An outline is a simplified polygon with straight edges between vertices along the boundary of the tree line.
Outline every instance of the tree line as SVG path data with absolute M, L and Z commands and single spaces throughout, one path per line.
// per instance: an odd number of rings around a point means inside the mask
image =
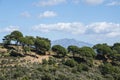
M 37 53 L 38 52 L 44 53 L 50 49 L 51 45 L 50 40 L 46 38 L 41 38 L 43 37 L 36 36 L 36 38 L 32 36 L 23 36 L 23 34 L 19 31 L 14 31 L 9 34 L 5 36 L 4 35 L 3 42 L 4 47 L 7 47 L 13 43 L 15 43 L 15 45 L 16 47 L 21 46 L 22 46 L 22 47 L 25 53 L 26 52 L 30 52 L 32 49 L 33 47 Z
M 97 44 L 92 47 L 86 47 L 88 46 L 80 47 L 73 45 L 68 46 L 68 48 L 67 49 L 60 45 L 55 45 L 51 47 L 51 42 L 48 38 L 44 38 L 37 36 L 36 37 L 30 36 L 24 36 L 22 32 L 18 31 L 14 31 L 9 34 L 5 36 L 4 35 L 3 41 L 4 47 L 7 47 L 13 43 L 15 43 L 15 47 L 22 46 L 22 48 L 25 53 L 28 52 L 32 51 L 33 50 L 37 52 L 37 53 L 41 53 L 45 54 L 46 52 L 51 50 L 55 53 L 56 53 L 57 56 L 61 57 L 65 57 L 66 55 L 69 56 L 71 54 L 73 58 L 75 57 L 79 57 L 81 59 L 85 61 L 88 61 L 95 58 L 104 60 L 105 61 L 109 60 L 120 61 L 120 43 L 116 43 L 112 45 L 114 46 L 110 46 L 105 43 L 106 44 Z

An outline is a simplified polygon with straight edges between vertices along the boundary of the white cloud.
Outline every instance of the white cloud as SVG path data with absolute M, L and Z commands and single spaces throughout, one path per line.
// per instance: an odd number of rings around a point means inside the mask
M 103 0 L 83 0 L 84 2 L 91 5 L 96 5 L 101 4 L 105 1 Z
M 58 16 L 56 15 L 58 14 L 53 11 L 46 11 L 42 13 L 37 17 L 42 18 L 48 18 Z
M 57 31 L 60 31 L 61 33 L 61 31 L 70 33 L 75 34 L 84 34 L 86 30 L 86 29 L 82 23 L 76 22 L 72 22 L 74 23 L 63 23 L 49 24 L 41 24 L 34 26 L 33 25 L 33 30 L 43 32 Z
M 80 0 L 72 0 L 73 3 L 78 4 L 80 3 Z
M 86 25 L 83 24 L 79 22 L 73 22 L 71 23 L 63 23 L 49 24 L 40 24 L 32 27 L 32 30 L 42 32 L 50 32 L 52 31 L 65 32 L 73 34 L 86 35 L 95 35 L 99 36 L 100 35 L 104 37 L 113 37 L 120 36 L 120 24 L 113 23 L 103 22 L 97 22 Z
M 115 1 L 108 3 L 107 6 L 119 6 L 120 5 L 120 1 Z
M 41 6 L 52 6 L 60 4 L 66 2 L 66 0 L 41 0 L 38 2 L 33 3 L 33 5 L 38 6 L 38 7 Z
M 104 2 L 108 2 L 106 5 L 109 6 L 119 6 L 120 5 L 120 1 L 113 1 L 111 0 L 113 2 L 109 2 L 108 1 L 110 0 L 107 1 L 108 0 L 70 0 L 72 1 L 66 0 L 41 0 L 38 2 L 34 2 L 33 5 L 38 7 L 41 6 L 45 7 L 46 6 L 52 6 L 61 4 L 67 2 L 67 3 L 71 2 L 77 4 L 81 3 L 85 3 L 91 5 L 97 5 L 105 3 Z
M 93 23 L 87 26 L 89 31 L 94 34 L 103 34 L 104 36 L 111 37 L 120 36 L 120 24 L 113 23 L 101 22 L 96 22 L 98 23 Z
M 24 17 L 28 18 L 32 16 L 31 15 L 29 12 L 25 11 L 26 12 L 22 12 L 20 15 L 23 17 Z
M 120 32 L 111 32 L 106 35 L 109 37 L 113 37 L 120 36 Z
M 0 29 L 0 33 L 7 32 L 11 32 L 15 30 L 19 30 L 19 26 L 10 26 Z

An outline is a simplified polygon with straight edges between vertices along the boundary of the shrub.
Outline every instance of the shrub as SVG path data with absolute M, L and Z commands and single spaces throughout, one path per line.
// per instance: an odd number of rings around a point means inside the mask
M 28 80 L 30 79 L 26 76 L 21 79 L 22 80 Z
M 55 80 L 71 80 L 70 77 L 63 74 L 59 74 L 57 79 Z
M 107 74 L 111 74 L 113 71 L 113 66 L 111 64 L 107 63 L 105 64 L 100 66 L 100 70 L 103 75 Z
M 31 49 L 27 46 L 25 46 L 24 49 L 25 53 L 29 52 L 30 50 Z
M 7 79 L 3 76 L 0 76 L 0 80 L 5 80 Z
M 80 72 L 82 71 L 83 67 L 80 63 L 77 67 L 77 71 Z
M 19 57 L 17 56 L 24 57 L 24 55 L 18 52 L 13 50 L 13 51 L 10 52 L 10 56 Z
M 44 65 L 48 64 L 48 61 L 46 59 L 42 59 L 42 64 Z
M 86 60 L 86 64 L 91 67 L 93 66 L 93 60 L 94 59 L 90 58 Z
M 72 67 L 76 66 L 77 64 L 77 62 L 75 60 L 71 59 L 70 60 L 66 60 L 65 65 Z
M 112 75 L 105 75 L 106 80 L 114 80 L 114 79 Z
M 51 57 L 50 57 L 48 61 L 48 64 L 51 65 L 56 63 L 56 62 L 55 58 Z
M 72 68 L 72 72 L 71 70 L 72 73 L 77 73 L 77 68 L 76 67 Z
M 81 64 L 83 72 L 84 71 L 88 71 L 89 70 L 89 66 L 85 64 Z
M 47 74 L 44 74 L 41 78 L 41 80 L 53 80 L 53 79 L 52 75 L 45 73 Z
M 120 80 L 120 72 L 119 74 L 115 74 L 114 77 L 115 80 Z

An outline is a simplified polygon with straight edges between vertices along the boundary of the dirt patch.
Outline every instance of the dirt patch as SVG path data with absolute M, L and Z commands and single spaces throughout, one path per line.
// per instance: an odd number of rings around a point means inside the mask
M 37 62 L 35 63 L 42 63 L 43 58 L 44 59 L 48 60 L 51 55 L 39 55 L 34 52 L 30 52 L 29 54 L 28 52 L 28 55 L 22 58 L 20 59 L 22 60 L 24 60 L 31 63 Z
M 4 48 L 0 48 L 0 53 L 7 53 L 7 49 Z
M 40 56 L 42 55 L 37 55 L 37 59 L 36 57 L 27 56 L 23 58 L 22 59 L 28 62 L 34 63 L 34 62 L 38 63 L 42 63 L 43 58 L 44 59 L 48 60 L 50 56 L 48 55 L 46 55 L 42 56 L 44 55 Z

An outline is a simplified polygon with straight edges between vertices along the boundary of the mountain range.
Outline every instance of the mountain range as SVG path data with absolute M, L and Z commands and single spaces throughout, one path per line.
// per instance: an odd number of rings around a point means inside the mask
M 74 39 L 70 39 L 64 38 L 66 39 L 62 39 L 56 40 L 51 42 L 52 46 L 55 45 L 60 45 L 66 48 L 71 45 L 75 45 L 79 47 L 88 46 L 88 47 L 92 47 L 93 45 L 89 43 L 81 41 L 79 41 Z

